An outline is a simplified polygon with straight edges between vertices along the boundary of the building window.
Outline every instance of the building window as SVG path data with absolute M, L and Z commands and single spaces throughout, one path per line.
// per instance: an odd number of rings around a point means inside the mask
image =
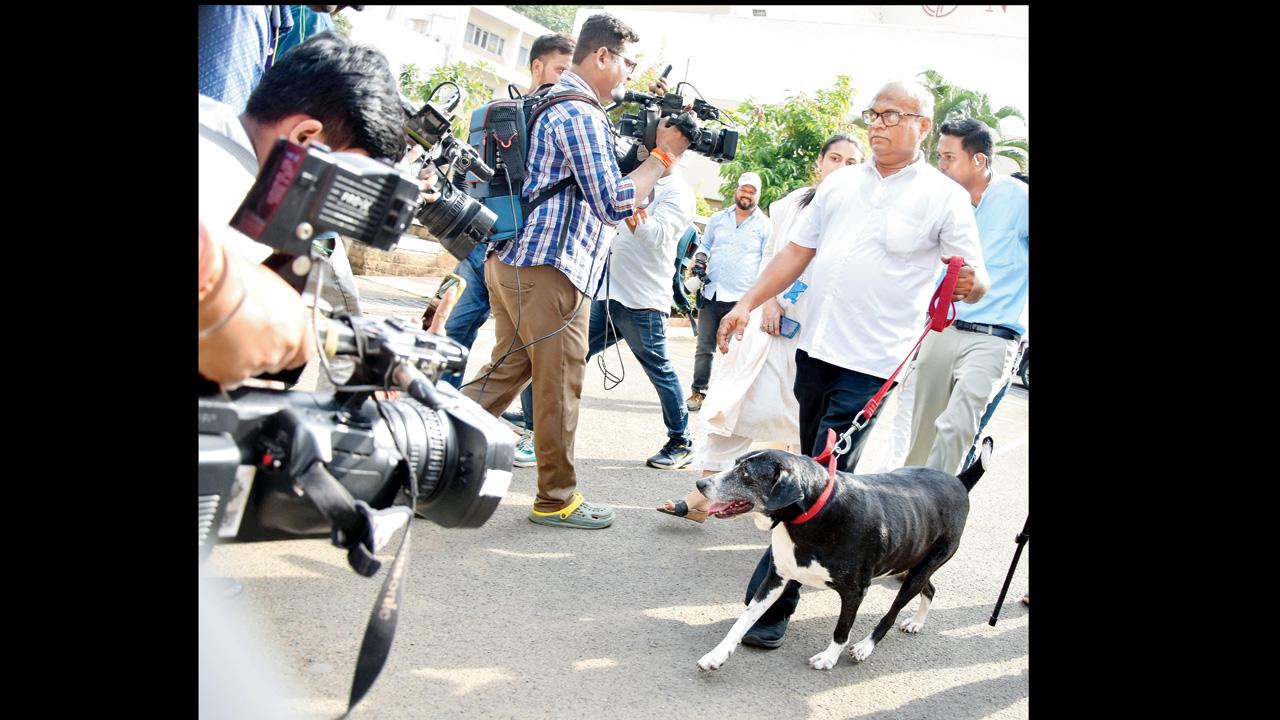
M 753 17 L 766 17 L 766 9 L 753 9 Z
M 468 23 L 466 37 L 467 42 L 473 45 L 484 49 L 498 55 L 502 55 L 505 45 L 505 40 L 496 34 L 481 28 L 471 23 Z
M 530 48 L 526 47 L 521 47 L 520 49 L 517 66 L 523 68 L 529 66 L 529 58 Z

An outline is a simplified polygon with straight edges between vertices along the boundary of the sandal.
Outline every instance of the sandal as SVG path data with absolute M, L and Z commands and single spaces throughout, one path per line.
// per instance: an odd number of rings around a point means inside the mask
M 571 504 L 557 511 L 543 512 L 531 509 L 529 520 L 535 523 L 549 526 L 588 529 L 602 529 L 610 526 L 615 518 L 614 510 L 608 506 L 586 503 L 581 493 L 575 492 Z
M 682 499 L 672 503 L 674 509 L 670 510 L 665 507 L 661 507 L 655 508 L 658 512 L 684 518 L 699 523 L 705 522 L 707 515 L 707 511 L 703 510 L 693 510 L 689 508 L 686 501 Z

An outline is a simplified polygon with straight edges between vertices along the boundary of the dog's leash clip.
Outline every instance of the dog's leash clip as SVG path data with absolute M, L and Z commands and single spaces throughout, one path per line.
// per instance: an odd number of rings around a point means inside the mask
M 854 419 L 849 429 L 842 434 L 835 446 L 833 453 L 833 457 L 838 457 L 850 451 L 852 443 L 852 435 L 866 427 L 868 421 L 860 412 Z M 834 434 L 834 430 L 830 431 Z

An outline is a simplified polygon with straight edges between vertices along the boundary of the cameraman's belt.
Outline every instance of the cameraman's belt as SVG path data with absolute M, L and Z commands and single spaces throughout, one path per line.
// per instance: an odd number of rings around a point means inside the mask
M 975 333 L 991 335 L 1015 342 L 1020 341 L 1021 335 L 1004 326 L 979 323 L 972 323 L 960 320 L 954 321 L 954 327 L 958 330 Z

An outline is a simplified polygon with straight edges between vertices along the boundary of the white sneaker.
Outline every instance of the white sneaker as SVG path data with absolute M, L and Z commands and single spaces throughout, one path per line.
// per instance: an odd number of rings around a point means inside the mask
M 516 467 L 535 467 L 537 463 L 534 448 L 534 437 L 533 433 L 529 433 L 522 436 L 518 441 L 515 447 L 513 465 Z

